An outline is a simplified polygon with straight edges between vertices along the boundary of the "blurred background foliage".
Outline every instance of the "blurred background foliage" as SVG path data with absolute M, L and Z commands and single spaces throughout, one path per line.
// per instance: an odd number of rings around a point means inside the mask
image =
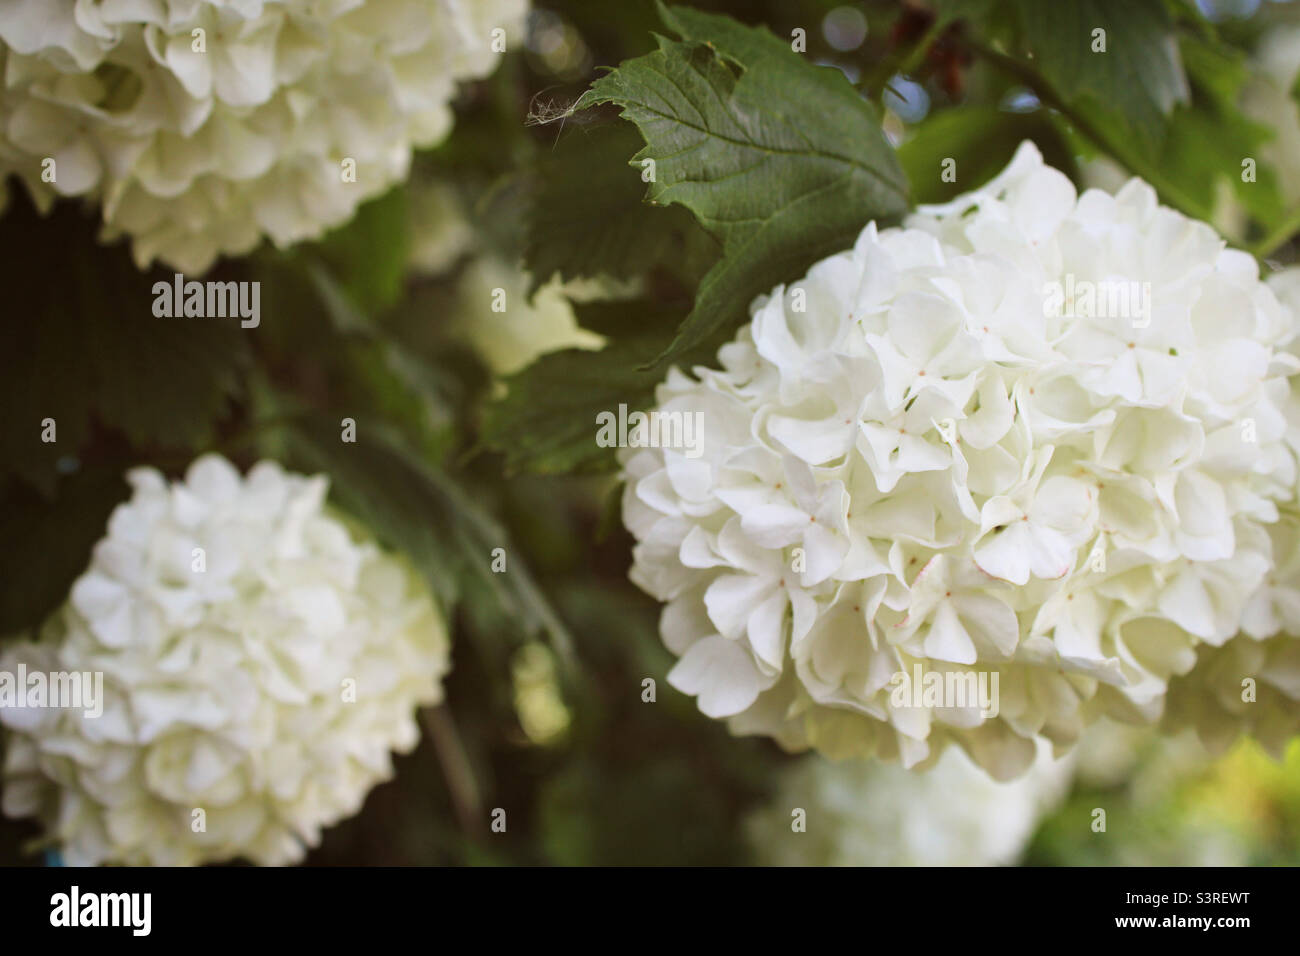
M 114 504 L 126 497 L 123 470 L 145 462 L 177 474 L 202 450 L 219 450 L 244 467 L 265 456 L 331 476 L 334 501 L 415 559 L 453 615 L 455 640 L 446 706 L 426 716 L 424 740 L 354 818 L 330 830 L 309 864 L 731 864 L 757 861 L 751 821 L 801 761 L 766 740 L 735 739 L 664 681 L 672 660 L 657 639 L 658 606 L 627 582 L 631 541 L 620 526 L 613 454 L 592 444 L 594 412 L 647 401 L 664 368 L 655 365 L 724 249 L 683 206 L 649 206 L 632 158 L 642 138 L 609 107 L 566 113 L 604 68 L 650 52 L 667 28 L 651 1 L 545 0 L 494 76 L 462 88 L 451 139 L 417 158 L 409 182 L 363 207 L 351 223 L 318 242 L 222 262 L 207 278 L 261 281 L 263 323 L 255 330 L 191 322 L 139 331 L 161 269 L 138 274 L 123 247 L 98 245 L 92 213 L 68 202 L 41 218 L 15 188 L 0 224 L 0 273 L 9 313 L 0 325 L 0 400 L 10 421 L 58 420 L 56 447 L 10 427 L 0 431 L 0 635 L 25 632 L 63 600 Z M 1213 222 L 1234 242 L 1276 262 L 1294 260 L 1297 161 L 1267 161 L 1284 132 L 1241 109 L 1264 78 L 1257 53 L 1271 35 L 1300 28 L 1298 5 L 1257 0 L 908 0 L 725 0 L 692 5 L 766 27 L 783 40 L 805 30 L 807 60 L 837 67 L 878 110 L 915 202 L 940 201 L 988 179 L 1027 137 L 1081 186 L 1133 173 L 1152 181 L 1166 202 Z M 1039 823 L 1022 858 L 1030 864 L 1300 863 L 1300 745 L 1279 765 L 1246 741 L 1216 760 L 1192 745 L 1112 728 L 1089 742 L 1074 768 L 1071 791 Z M 1059 44 L 1076 18 L 1108 24 L 1112 57 L 1080 59 Z M 0 863 L 38 862 L 21 851 L 35 829 L 0 820 Z M 739 321 L 713 328 L 684 360 L 706 360 Z M 1255 184 L 1236 176 L 1243 155 L 1261 156 Z M 337 441 L 342 417 L 357 421 L 357 445 Z M 488 831 L 493 808 L 507 811 L 506 833 Z M 938 176 L 946 156 L 962 171 L 955 184 Z M 1107 833 L 1090 828 L 1095 807 L 1108 809 Z M 507 572 L 491 571 L 493 549 L 505 548 Z M 506 291 L 507 313 L 491 311 L 494 289 Z M 788 262 L 791 278 L 818 257 Z M 1281 102 L 1296 120 L 1295 88 Z

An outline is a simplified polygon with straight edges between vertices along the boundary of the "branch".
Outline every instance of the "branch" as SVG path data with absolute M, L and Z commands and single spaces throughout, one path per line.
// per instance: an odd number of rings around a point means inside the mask
M 1259 260 L 1263 260 L 1278 250 L 1300 231 L 1300 205 L 1288 213 L 1278 224 L 1259 240 L 1249 247 L 1249 251 Z
M 470 762 L 447 704 L 442 704 L 422 711 L 421 718 L 426 733 L 432 742 L 460 824 L 467 834 L 476 839 L 482 835 L 484 822 L 480 790 Z

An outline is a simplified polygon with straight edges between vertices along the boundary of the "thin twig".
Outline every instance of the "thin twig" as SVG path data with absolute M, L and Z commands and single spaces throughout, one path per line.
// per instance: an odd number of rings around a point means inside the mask
M 426 734 L 432 742 L 453 803 L 454 810 L 463 830 L 476 840 L 484 834 L 484 818 L 479 786 L 448 705 L 444 703 L 432 708 L 426 708 L 420 713 Z
M 1285 245 L 1294 236 L 1300 232 L 1300 205 L 1286 215 L 1272 230 L 1251 246 L 1249 251 L 1258 259 L 1263 260 Z
M 859 89 L 867 94 L 872 100 L 880 101 L 891 77 L 895 75 L 909 75 L 917 66 L 930 46 L 936 41 L 948 24 L 942 20 L 936 19 L 914 45 L 909 48 L 906 56 L 900 56 L 894 51 L 882 58 L 874 70 L 859 85 Z

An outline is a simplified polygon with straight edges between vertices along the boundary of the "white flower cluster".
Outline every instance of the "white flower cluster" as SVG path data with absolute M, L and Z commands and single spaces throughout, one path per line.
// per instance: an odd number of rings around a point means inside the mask
M 527 0 L 156 0 L 106 3 L 93 0 L 14 0 L 0 5 L 0 175 L 16 173 L 43 205 L 56 195 L 90 197 L 101 203 L 106 236 L 130 235 L 141 267 L 159 257 L 185 272 L 202 273 L 220 254 L 247 254 L 265 234 L 280 247 L 315 236 L 349 218 L 358 204 L 406 176 L 413 148 L 434 145 L 449 133 L 456 82 L 489 74 L 501 56 L 492 50 L 495 29 L 513 35 L 521 26 Z
M 288 474 L 271 461 L 256 465 L 245 478 L 219 456 L 204 456 L 174 485 L 150 468 L 129 473 L 134 496 L 115 510 L 89 568 L 74 584 L 69 603 L 50 620 L 37 641 L 7 648 L 0 670 L 103 673 L 102 714 L 34 706 L 0 708 L 7 734 L 3 807 L 7 816 L 38 816 L 69 864 L 185 865 L 243 857 L 265 865 L 294 862 L 319 841 L 321 828 L 356 813 L 372 785 L 392 775 L 391 750 L 409 751 L 419 738 L 414 709 L 438 701 L 450 654 L 444 622 L 427 589 L 407 565 L 354 534 L 323 508 L 327 481 Z
M 1064 750 L 1102 712 L 1132 723 L 1160 717 L 1169 680 L 1192 669 L 1199 649 L 1228 643 L 1275 563 L 1270 528 L 1296 496 L 1295 408 L 1288 380 L 1300 363 L 1286 348 L 1297 333 L 1297 317 L 1260 278 L 1252 257 L 1226 248 L 1211 228 L 1159 205 L 1149 185 L 1133 180 L 1113 196 L 1093 189 L 1081 195 L 1026 142 L 1006 170 L 985 187 L 943 206 L 923 208 L 898 229 L 865 228 L 853 249 L 815 264 L 805 278 L 754 302 L 751 322 L 718 354 L 722 370 L 673 371 L 657 392 L 658 412 L 703 413 L 704 454 L 694 459 L 670 447 L 625 450 L 624 520 L 636 539 L 632 579 L 665 604 L 660 631 L 678 660 L 669 680 L 737 732 L 769 734 L 791 749 L 812 747 L 836 757 L 867 755 L 923 766 L 954 742 L 1001 780 L 1030 765 L 1038 736 Z M 997 688 L 995 709 L 959 692 L 978 678 Z M 946 693 L 917 697 L 900 679 L 938 680 Z
M 797 866 L 993 866 L 1014 864 L 1022 854 L 1040 819 L 1055 808 L 1065 795 L 1072 775 L 1069 758 L 1053 760 L 1044 745 L 1028 772 L 1015 781 L 995 782 L 958 751 L 948 750 L 935 766 L 923 772 L 909 772 L 897 766 L 862 761 L 837 763 L 805 758 L 781 775 L 775 799 L 747 820 L 748 839 L 760 865 Z

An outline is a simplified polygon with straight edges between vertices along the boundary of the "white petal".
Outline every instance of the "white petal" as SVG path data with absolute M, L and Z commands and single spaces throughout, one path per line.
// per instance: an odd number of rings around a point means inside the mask
M 684 693 L 698 698 L 698 705 L 702 713 L 713 718 L 729 717 L 742 712 L 754 703 L 764 685 L 751 657 L 742 646 L 717 634 L 697 642 L 691 646 L 668 674 L 669 683 Z

